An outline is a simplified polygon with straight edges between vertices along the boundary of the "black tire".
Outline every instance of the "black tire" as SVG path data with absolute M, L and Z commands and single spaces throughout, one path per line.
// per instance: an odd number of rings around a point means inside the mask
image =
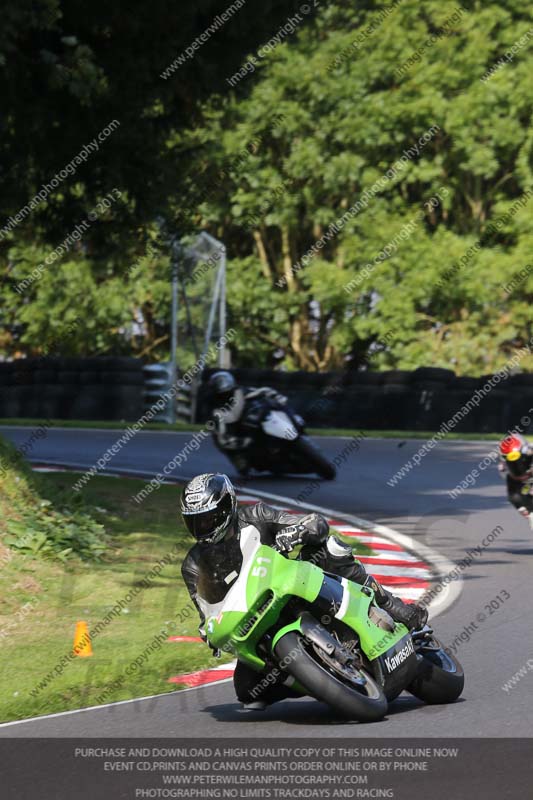
M 533 373 L 520 373 L 514 375 L 510 378 L 510 382 L 512 386 L 529 386 L 533 385 Z
M 60 386 L 75 386 L 79 385 L 80 372 L 76 371 L 59 371 L 57 374 L 57 381 Z
M 100 384 L 100 373 L 96 371 L 91 371 L 87 370 L 79 373 L 79 381 L 82 386 L 90 385 Z
M 423 656 L 423 661 L 420 666 L 418 677 L 406 688 L 409 692 L 427 704 L 446 704 L 455 702 L 462 693 L 464 686 L 464 674 L 462 666 L 453 656 L 446 654 L 442 647 L 438 650 L 420 649 L 419 654 Z M 437 640 L 433 640 L 436 644 L 440 644 Z
M 432 367 L 418 367 L 413 373 L 413 380 L 417 382 L 439 382 L 446 383 L 456 379 L 455 371 L 444 368 Z
M 57 382 L 58 373 L 53 370 L 43 369 L 39 369 L 34 372 L 34 384 L 40 385 L 47 384 L 53 384 Z
M 333 464 L 307 439 L 301 437 L 295 442 L 294 446 L 296 453 L 303 459 L 304 463 L 308 463 L 310 467 L 309 472 L 314 471 L 321 477 L 326 480 L 333 480 L 336 476 L 336 470 Z
M 447 388 L 447 391 L 456 392 L 469 392 L 470 394 L 475 390 L 481 386 L 480 380 L 479 378 L 475 378 L 463 376 L 459 376 L 450 382 Z
M 134 371 L 140 371 L 142 368 L 142 364 L 141 360 L 133 357 L 117 357 L 113 356 L 105 359 L 105 363 L 102 363 L 101 370 L 108 371 L 114 372 L 119 371 L 125 372 Z
M 383 384 L 383 373 L 368 371 L 353 371 L 345 374 L 343 382 L 343 386 L 349 386 L 356 389 L 360 386 L 364 386 L 369 385 L 374 386 Z
M 412 381 L 412 372 L 405 370 L 390 370 L 383 373 L 383 383 L 385 386 L 390 385 L 402 386 L 403 389 L 406 385 L 410 385 Z
M 101 383 L 109 386 L 113 386 L 117 385 L 122 386 L 142 386 L 145 382 L 145 377 L 141 370 L 133 371 L 118 370 L 114 372 L 104 371 L 100 373 Z
M 360 670 L 367 681 L 368 693 L 364 693 L 335 675 L 327 665 L 320 662 L 318 652 L 312 652 L 306 648 L 301 634 L 293 631 L 286 634 L 280 639 L 275 648 L 275 654 L 283 665 L 283 669 L 296 679 L 310 695 L 319 701 L 324 702 L 344 717 L 362 722 L 374 722 L 383 718 L 388 711 L 388 703 L 381 689 L 374 679 L 364 670 Z

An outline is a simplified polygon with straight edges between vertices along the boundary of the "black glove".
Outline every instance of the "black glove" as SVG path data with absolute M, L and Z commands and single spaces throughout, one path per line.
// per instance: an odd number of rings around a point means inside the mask
M 281 552 L 289 552 L 293 550 L 296 545 L 303 542 L 303 537 L 306 531 L 305 525 L 292 525 L 281 530 L 276 536 L 276 543 L 277 549 Z
M 420 630 L 427 624 L 428 620 L 428 612 L 427 608 L 423 606 L 416 603 L 411 604 L 412 614 L 411 620 L 409 626 L 410 630 Z

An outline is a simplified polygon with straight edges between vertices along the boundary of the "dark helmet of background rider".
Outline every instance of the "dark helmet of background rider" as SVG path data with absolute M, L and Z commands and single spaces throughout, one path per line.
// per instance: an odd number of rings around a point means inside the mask
M 213 406 L 218 407 L 225 405 L 232 399 L 237 385 L 236 380 L 230 372 L 226 371 L 219 371 L 211 375 L 207 384 L 207 389 L 209 400 Z

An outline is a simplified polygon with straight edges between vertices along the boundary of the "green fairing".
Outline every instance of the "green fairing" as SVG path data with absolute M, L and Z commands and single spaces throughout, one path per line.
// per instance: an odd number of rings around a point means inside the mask
M 373 599 L 373 594 L 368 594 L 358 584 L 347 580 L 345 584 L 350 596 L 345 613 L 337 615 L 344 623 L 357 632 L 360 639 L 362 649 L 369 660 L 373 660 L 384 654 L 408 633 L 408 629 L 402 623 L 396 623 L 393 631 L 384 630 L 372 622 L 368 615 L 370 605 Z
M 253 534 L 243 547 L 244 559 L 240 575 L 230 588 L 223 601 L 213 605 L 200 600 L 206 617 L 208 638 L 211 645 L 222 650 L 234 652 L 240 660 L 258 670 L 265 668 L 265 661 L 257 652 L 257 644 L 268 630 L 275 632 L 272 648 L 287 631 L 300 629 L 300 620 L 295 620 L 276 630 L 281 612 L 292 597 L 299 597 L 311 604 L 318 598 L 325 573 L 318 567 L 309 562 L 290 560 L 268 546 L 253 542 Z M 343 579 L 344 595 L 343 604 L 335 615 L 358 634 L 363 651 L 369 660 L 377 658 L 399 642 L 408 632 L 404 625 L 396 624 L 393 632 L 383 630 L 369 619 L 369 608 L 373 598 L 373 591 Z

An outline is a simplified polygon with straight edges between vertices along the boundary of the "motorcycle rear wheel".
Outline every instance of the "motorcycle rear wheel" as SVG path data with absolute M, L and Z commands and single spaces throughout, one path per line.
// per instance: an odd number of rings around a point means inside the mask
M 370 674 L 360 668 L 346 667 L 343 672 L 342 664 L 336 669 L 332 668 L 331 659 L 324 653 L 322 659 L 320 649 L 311 645 L 307 647 L 301 634 L 293 631 L 284 635 L 276 645 L 275 652 L 283 666 L 284 670 L 294 677 L 307 693 L 316 699 L 327 704 L 344 717 L 362 722 L 373 722 L 382 719 L 388 711 L 388 704 L 381 688 Z M 355 684 L 356 676 L 364 680 L 364 684 Z
M 423 660 L 420 665 L 418 675 L 406 690 L 427 704 L 448 704 L 456 701 L 462 693 L 464 686 L 464 673 L 461 664 L 452 655 L 448 655 L 441 646 L 437 649 L 430 649 L 420 648 L 417 654 L 422 656 Z M 434 645 L 440 646 L 438 640 L 432 639 Z
M 336 476 L 336 470 L 334 465 L 308 440 L 304 438 L 299 438 L 294 446 L 299 457 L 303 458 L 304 462 L 307 462 L 309 466 L 309 472 L 314 471 L 321 477 L 326 480 L 333 480 Z

